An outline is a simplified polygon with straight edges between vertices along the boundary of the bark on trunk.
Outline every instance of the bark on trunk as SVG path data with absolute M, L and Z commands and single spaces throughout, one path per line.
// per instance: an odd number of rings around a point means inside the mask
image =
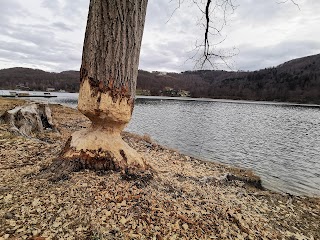
M 83 167 L 102 170 L 112 169 L 114 170 L 145 169 L 146 165 L 144 161 L 138 153 L 132 149 L 121 139 L 120 134 L 130 120 L 133 110 L 140 51 L 147 5 L 148 0 L 136 0 L 132 1 L 120 0 L 91 0 L 84 43 L 81 74 L 78 109 L 92 121 L 91 127 L 73 134 L 61 155 L 63 160 L 80 162 Z

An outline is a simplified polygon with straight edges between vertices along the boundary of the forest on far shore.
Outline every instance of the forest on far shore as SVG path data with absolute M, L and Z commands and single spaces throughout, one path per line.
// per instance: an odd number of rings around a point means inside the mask
M 248 100 L 279 101 L 283 101 L 305 103 L 315 103 L 320 104 L 320 54 L 289 61 L 276 67 L 268 68 L 252 72 L 236 71 L 207 70 L 189 71 L 178 73 L 150 72 L 139 70 L 137 85 L 137 93 L 146 95 L 183 96 L 214 98 Z M 59 73 L 51 73 L 36 69 L 20 68 L 0 69 L 0 89 L 25 89 L 45 91 L 49 88 L 53 88 L 57 91 L 62 90 L 69 92 L 77 92 L 79 89 L 79 71 L 66 71 Z

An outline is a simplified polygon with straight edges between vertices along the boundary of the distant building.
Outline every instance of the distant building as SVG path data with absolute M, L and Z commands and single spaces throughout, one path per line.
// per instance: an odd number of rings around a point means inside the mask
M 163 76 L 167 75 L 167 72 L 154 71 L 151 73 L 157 74 L 157 76 Z
M 150 90 L 142 89 L 136 89 L 136 95 L 148 96 L 152 95 L 151 94 Z
M 175 97 L 190 97 L 190 92 L 185 90 L 177 90 L 170 87 L 165 87 L 161 92 L 160 90 L 160 95 Z
M 16 85 L 16 89 L 21 90 L 28 91 L 31 89 L 29 87 L 25 86 L 23 85 L 25 84 L 18 84 L 20 85 Z
M 167 75 L 167 72 L 160 72 L 159 71 L 158 76 L 163 76 Z
M 55 91 L 55 88 L 47 88 L 46 90 L 47 92 L 51 92 Z
M 178 96 L 183 97 L 190 97 L 190 92 L 185 90 L 179 90 L 178 92 Z

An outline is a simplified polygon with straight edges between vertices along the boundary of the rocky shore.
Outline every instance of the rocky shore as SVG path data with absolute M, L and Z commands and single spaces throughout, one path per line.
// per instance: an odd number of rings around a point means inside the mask
M 154 174 L 136 178 L 128 178 L 117 172 L 104 172 L 82 171 L 73 173 L 67 178 L 56 181 L 37 177 L 41 169 L 49 165 L 62 149 L 69 135 L 74 131 L 87 126 L 90 122 L 76 110 L 58 105 L 51 105 L 53 119 L 57 127 L 57 131 L 46 131 L 28 138 L 10 133 L 6 124 L 0 123 L 0 239 L 154 239 L 320 239 L 320 198 L 286 195 L 262 189 L 259 178 L 251 172 L 216 163 L 201 161 L 156 144 L 147 136 L 139 136 L 128 133 L 123 134 L 124 140 L 141 154 L 154 170 Z M 0 116 L 7 110 L 23 104 L 23 100 L 0 99 Z

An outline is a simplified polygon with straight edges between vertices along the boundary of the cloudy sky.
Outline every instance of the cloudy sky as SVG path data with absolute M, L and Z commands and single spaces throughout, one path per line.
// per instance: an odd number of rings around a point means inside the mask
M 227 23 L 219 37 L 213 39 L 213 44 L 225 39 L 221 44 L 217 45 L 217 49 L 226 53 L 238 53 L 227 63 L 235 70 L 254 70 L 277 65 L 294 58 L 320 53 L 320 0 L 296 0 L 300 8 L 289 2 L 283 3 L 279 0 L 233 0 L 237 8 L 233 14 L 228 14 Z M 57 72 L 67 70 L 78 70 L 80 66 L 83 41 L 89 0 L 0 0 L 0 69 L 12 67 L 28 67 Z M 195 62 L 189 58 L 194 55 L 195 45 L 203 40 L 204 31 L 201 26 L 202 20 L 201 13 L 196 5 L 191 4 L 192 0 L 184 0 L 180 8 L 175 11 L 178 0 L 149 0 L 146 23 L 143 40 L 139 68 L 150 71 L 156 70 L 177 72 L 194 69 Z M 222 22 L 218 11 L 213 21 L 216 27 Z M 217 68 L 226 68 L 226 66 L 217 64 Z

